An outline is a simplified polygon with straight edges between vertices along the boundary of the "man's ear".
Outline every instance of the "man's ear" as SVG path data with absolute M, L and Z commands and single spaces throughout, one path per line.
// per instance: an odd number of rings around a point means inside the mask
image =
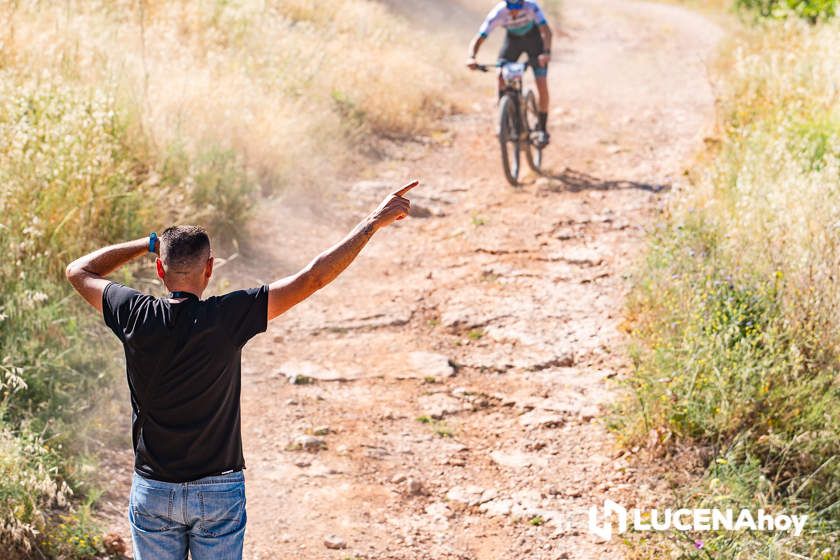
M 205 277 L 209 279 L 212 275 L 214 262 L 214 256 L 213 258 L 212 256 L 208 258 L 205 268 Z
M 156 268 L 157 276 L 163 281 L 165 278 L 165 270 L 161 259 L 157 257 L 156 262 Z

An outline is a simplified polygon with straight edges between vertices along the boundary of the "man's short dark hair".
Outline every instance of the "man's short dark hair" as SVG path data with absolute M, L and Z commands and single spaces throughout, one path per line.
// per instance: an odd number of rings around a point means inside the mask
M 167 228 L 161 235 L 160 248 L 160 256 L 166 266 L 171 267 L 176 271 L 186 271 L 192 269 L 201 264 L 210 256 L 210 241 L 207 233 L 201 226 L 187 225 L 179 225 Z

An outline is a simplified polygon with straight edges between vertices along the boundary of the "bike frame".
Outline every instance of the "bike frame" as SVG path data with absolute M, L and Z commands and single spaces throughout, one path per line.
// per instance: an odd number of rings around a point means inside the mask
M 531 144 L 525 113 L 523 90 L 524 75 L 530 66 L 530 62 L 523 62 L 523 76 L 519 79 L 509 81 L 505 80 L 505 84 L 501 94 L 510 96 L 516 107 L 516 116 L 515 123 L 516 131 L 521 141 Z M 502 77 L 502 67 L 511 62 L 498 62 L 492 65 L 485 65 L 481 64 L 477 65 L 477 69 L 483 72 L 487 72 L 492 68 L 500 68 L 500 77 Z
M 523 83 L 530 64 L 505 62 L 492 65 L 477 64 L 475 68 L 486 73 L 492 68 L 500 68 L 499 78 L 504 82 L 501 92 L 500 106 L 507 105 L 510 117 L 507 126 L 508 133 L 504 137 L 511 140 L 502 140 L 502 160 L 507 179 L 512 185 L 517 186 L 520 167 L 520 154 L 524 152 L 527 158 L 528 163 L 535 172 L 539 173 L 541 165 L 541 150 L 531 139 L 531 125 L 528 121 L 528 103 L 533 94 L 530 90 L 525 94 Z M 506 72 L 508 64 L 518 64 L 522 66 L 521 73 Z M 507 146 L 509 141 L 514 143 L 513 159 L 516 164 L 511 168 L 511 156 Z M 503 122 L 500 126 L 500 140 L 504 126 Z

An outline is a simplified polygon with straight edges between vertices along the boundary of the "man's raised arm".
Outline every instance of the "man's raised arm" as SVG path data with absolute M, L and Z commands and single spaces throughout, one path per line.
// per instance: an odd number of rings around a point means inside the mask
M 406 217 L 411 203 L 403 196 L 419 183 L 415 181 L 395 191 L 386 197 L 378 207 L 355 227 L 342 241 L 322 253 L 298 273 L 272 283 L 269 287 L 268 310 L 268 319 L 272 320 L 332 281 L 351 264 L 376 231 Z
M 79 258 L 68 265 L 65 272 L 67 278 L 76 290 L 87 302 L 98 310 L 102 312 L 102 295 L 106 287 L 110 282 L 104 277 L 118 268 L 132 260 L 147 253 L 149 249 L 149 237 L 106 247 Z M 155 248 L 157 252 L 158 243 Z

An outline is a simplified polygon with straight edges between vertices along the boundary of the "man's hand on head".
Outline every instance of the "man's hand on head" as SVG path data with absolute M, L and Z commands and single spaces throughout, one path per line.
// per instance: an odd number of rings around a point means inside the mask
M 385 198 L 370 216 L 370 223 L 374 231 L 387 226 L 398 220 L 402 220 L 408 215 L 410 208 L 410 202 L 405 196 L 408 192 L 419 184 L 419 181 L 414 181 L 389 194 Z
M 110 282 L 105 277 L 112 272 L 130 261 L 147 253 L 149 248 L 149 237 L 144 237 L 136 240 L 109 246 L 90 253 L 77 259 L 68 265 L 65 272 L 67 278 L 79 294 L 91 305 L 98 310 L 102 311 L 102 296 L 105 289 Z

